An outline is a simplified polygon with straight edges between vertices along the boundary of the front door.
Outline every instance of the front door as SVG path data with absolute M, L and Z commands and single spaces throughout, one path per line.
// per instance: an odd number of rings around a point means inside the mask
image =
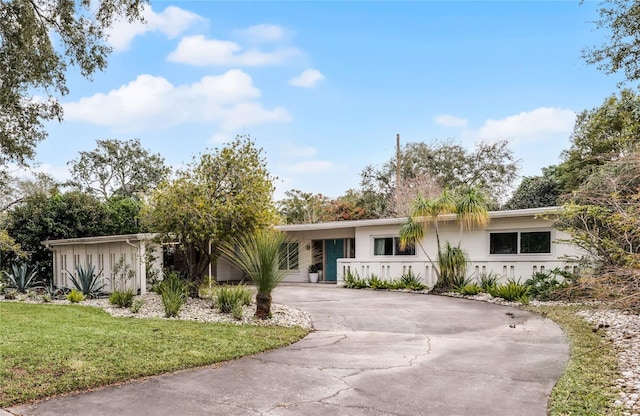
M 333 240 L 325 240 L 325 262 L 326 260 L 324 276 L 325 281 L 330 281 L 334 282 L 337 281 L 337 259 L 344 257 L 344 240 L 340 239 Z

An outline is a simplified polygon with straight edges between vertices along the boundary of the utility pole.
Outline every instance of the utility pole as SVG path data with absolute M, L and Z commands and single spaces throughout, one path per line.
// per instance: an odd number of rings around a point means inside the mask
M 400 159 L 401 155 L 400 144 L 400 134 L 396 134 L 396 189 L 400 186 L 401 176 L 401 163 Z

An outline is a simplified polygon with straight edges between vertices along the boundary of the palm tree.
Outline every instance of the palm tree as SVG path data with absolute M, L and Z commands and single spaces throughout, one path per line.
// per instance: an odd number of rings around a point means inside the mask
M 453 192 L 446 189 L 437 197 L 431 200 L 419 195 L 413 202 L 411 214 L 402 225 L 399 232 L 401 248 L 417 243 L 435 270 L 437 278 L 436 287 L 449 287 L 460 279 L 460 275 L 466 274 L 466 257 L 460 248 L 463 231 L 474 226 L 486 225 L 488 218 L 486 201 L 481 191 L 474 187 L 467 187 Z M 441 244 L 438 221 L 440 216 L 455 213 L 460 223 L 460 237 L 457 247 L 446 242 L 445 246 Z M 421 244 L 425 234 L 425 229 L 429 224 L 433 224 L 436 238 L 438 267 Z
M 257 289 L 256 302 L 256 317 L 263 319 L 270 317 L 271 301 L 271 292 L 286 275 L 287 271 L 280 268 L 280 255 L 283 245 L 290 241 L 286 234 L 270 228 L 265 229 L 259 229 L 252 233 L 246 234 L 236 238 L 221 248 L 223 254 L 248 277 L 252 280 Z

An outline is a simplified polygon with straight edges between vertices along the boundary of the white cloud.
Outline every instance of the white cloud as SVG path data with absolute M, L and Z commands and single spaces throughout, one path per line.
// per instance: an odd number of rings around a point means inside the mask
M 241 37 L 251 43 L 257 44 L 284 41 L 289 35 L 289 31 L 281 26 L 272 24 L 258 24 L 242 30 L 237 30 L 236 33 Z
M 225 142 L 229 141 L 231 137 L 227 134 L 221 133 L 217 133 L 213 135 L 209 141 L 212 143 L 219 144 L 225 143 Z
M 105 94 L 100 93 L 64 105 L 66 121 L 82 121 L 100 125 L 109 126 L 118 130 L 133 131 L 145 128 L 158 128 L 169 127 L 185 123 L 217 123 L 225 132 L 239 127 L 273 121 L 285 122 L 292 120 L 290 115 L 282 106 L 266 110 L 258 100 L 260 93 L 249 75 L 240 70 L 230 70 L 220 76 L 206 76 L 194 83 L 176 86 L 163 77 L 144 74 L 139 76 L 133 81 Z
M 292 172 L 299 173 L 316 173 L 329 172 L 334 170 L 334 166 L 331 162 L 327 161 L 319 160 L 314 161 L 306 161 L 297 163 L 293 165 L 289 166 L 287 170 Z
M 325 78 L 321 72 L 315 69 L 307 69 L 298 76 L 289 80 L 289 84 L 293 86 L 299 87 L 308 88 L 314 87 L 317 83 Z
M 466 127 L 468 122 L 467 119 L 445 114 L 440 114 L 442 115 L 437 115 L 434 119 L 434 123 L 447 127 Z
M 266 52 L 253 48 L 244 50 L 239 44 L 231 41 L 212 39 L 207 39 L 202 35 L 197 35 L 193 36 L 185 36 L 180 42 L 176 49 L 167 57 L 168 61 L 183 63 L 198 66 L 251 66 L 274 65 L 280 64 L 301 53 L 297 49 L 289 47 L 278 48 L 272 51 Z
M 575 121 L 576 116 L 575 112 L 569 109 L 565 109 L 550 107 L 543 107 L 530 111 L 521 113 L 503 118 L 498 120 L 488 119 L 478 132 L 478 136 L 482 139 L 511 139 L 515 141 L 541 141 L 558 134 L 567 135 L 572 131 Z
M 115 22 L 108 33 L 108 43 L 117 51 L 127 50 L 135 37 L 148 32 L 159 32 L 165 34 L 168 38 L 172 39 L 196 25 L 204 23 L 206 19 L 196 14 L 174 6 L 169 6 L 159 13 L 154 12 L 151 6 L 145 6 L 142 13 L 146 23 L 137 22 L 131 23 L 125 20 Z

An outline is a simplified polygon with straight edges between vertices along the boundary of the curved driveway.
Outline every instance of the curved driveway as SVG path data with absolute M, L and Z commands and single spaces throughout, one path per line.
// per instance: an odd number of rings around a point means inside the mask
M 295 306 L 310 313 L 316 330 L 298 343 L 285 348 L 210 367 L 170 374 L 78 395 L 56 398 L 33 405 L 8 409 L 11 413 L 21 415 L 271 415 L 528 415 L 545 416 L 548 395 L 568 360 L 568 344 L 561 330 L 551 321 L 517 309 L 480 302 L 427 295 L 342 289 L 327 285 L 283 285 L 274 292 L 274 302 Z

